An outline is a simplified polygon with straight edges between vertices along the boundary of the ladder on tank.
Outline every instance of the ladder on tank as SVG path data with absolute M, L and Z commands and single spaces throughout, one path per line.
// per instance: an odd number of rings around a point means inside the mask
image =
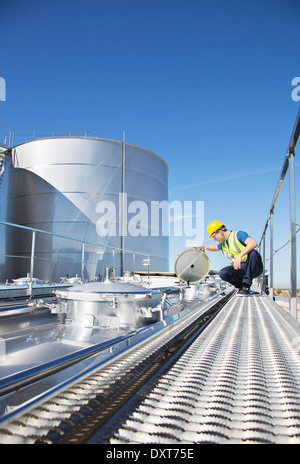
M 8 164 L 10 160 L 10 158 L 9 154 L 6 150 L 8 149 L 8 147 L 2 144 L 0 144 L 0 188 L 2 183 L 3 177 L 3 175 Z

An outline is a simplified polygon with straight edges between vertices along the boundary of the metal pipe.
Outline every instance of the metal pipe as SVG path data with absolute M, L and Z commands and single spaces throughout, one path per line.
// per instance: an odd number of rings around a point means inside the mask
M 273 211 L 270 216 L 270 282 L 269 286 L 270 290 L 270 295 L 273 300 Z
M 82 241 L 82 251 L 81 268 L 81 279 L 83 282 L 84 278 L 84 267 L 85 251 L 85 243 L 86 242 Z
M 283 183 L 289 166 L 289 158 L 286 154 L 284 161 L 276 188 L 275 192 L 270 209 L 270 213 L 267 220 L 260 242 L 260 244 L 266 232 L 270 219 L 270 214 L 272 214 L 280 192 Z M 299 110 L 296 121 L 288 147 L 287 153 L 294 152 L 295 147 L 297 143 L 300 133 L 300 110 Z
M 47 231 L 40 229 L 32 228 L 13 223 L 2 221 L 0 221 L 0 224 L 17 228 L 33 231 L 47 235 L 63 238 L 79 242 L 82 242 L 82 239 L 77 238 Z M 109 246 L 111 245 L 106 245 L 95 242 L 85 240 L 86 245 L 87 244 L 96 245 L 104 248 L 121 250 L 120 249 L 120 248 Z M 146 256 L 144 257 L 149 256 L 144 253 L 143 253 L 125 249 L 123 250 L 131 254 L 135 253 L 135 255 Z
M 263 290 L 265 293 L 266 289 L 266 283 L 265 266 L 265 247 L 266 249 L 265 244 L 265 235 L 263 238 L 263 265 L 264 263 L 263 268 Z
M 296 250 L 296 199 L 295 176 L 295 155 L 294 150 L 289 150 L 289 173 L 290 195 L 290 261 L 290 283 L 291 287 L 290 302 L 290 312 L 291 316 L 297 319 L 297 273 Z
M 125 131 L 123 132 L 122 153 L 122 167 L 121 188 L 121 195 L 122 199 L 121 206 L 121 241 L 120 248 L 121 246 L 120 261 L 120 273 L 121 277 L 123 276 L 124 268 L 124 205 L 125 183 Z
M 35 246 L 36 236 L 36 232 L 34 229 L 32 232 L 32 236 L 31 253 L 30 271 L 30 279 L 31 283 L 33 279 L 34 267 L 34 263 L 35 255 L 34 257 L 35 251 Z
M 133 279 L 135 279 L 135 253 L 133 253 Z

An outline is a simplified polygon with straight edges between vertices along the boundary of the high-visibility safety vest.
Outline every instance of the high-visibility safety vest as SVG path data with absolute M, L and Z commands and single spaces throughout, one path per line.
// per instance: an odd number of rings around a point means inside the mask
M 238 230 L 234 232 L 231 232 L 227 241 L 225 241 L 221 244 L 222 246 L 222 252 L 225 256 L 231 260 L 231 264 L 235 260 L 238 254 L 246 248 L 246 247 L 242 242 L 241 243 L 237 237 Z M 242 257 L 242 262 L 246 262 L 248 254 Z

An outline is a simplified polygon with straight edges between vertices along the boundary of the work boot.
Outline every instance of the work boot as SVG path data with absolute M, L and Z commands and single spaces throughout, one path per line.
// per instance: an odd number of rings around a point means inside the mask
M 243 287 L 239 290 L 237 294 L 240 296 L 245 296 L 250 295 L 250 292 L 249 287 L 245 287 L 245 286 Z

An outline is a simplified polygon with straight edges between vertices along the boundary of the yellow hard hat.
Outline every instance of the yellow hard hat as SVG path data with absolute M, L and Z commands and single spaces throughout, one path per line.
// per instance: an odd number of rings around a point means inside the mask
M 220 221 L 216 220 L 214 221 L 213 221 L 207 226 L 207 230 L 210 237 L 211 237 L 213 233 L 217 231 L 219 229 L 223 227 L 224 227 L 224 223 Z

